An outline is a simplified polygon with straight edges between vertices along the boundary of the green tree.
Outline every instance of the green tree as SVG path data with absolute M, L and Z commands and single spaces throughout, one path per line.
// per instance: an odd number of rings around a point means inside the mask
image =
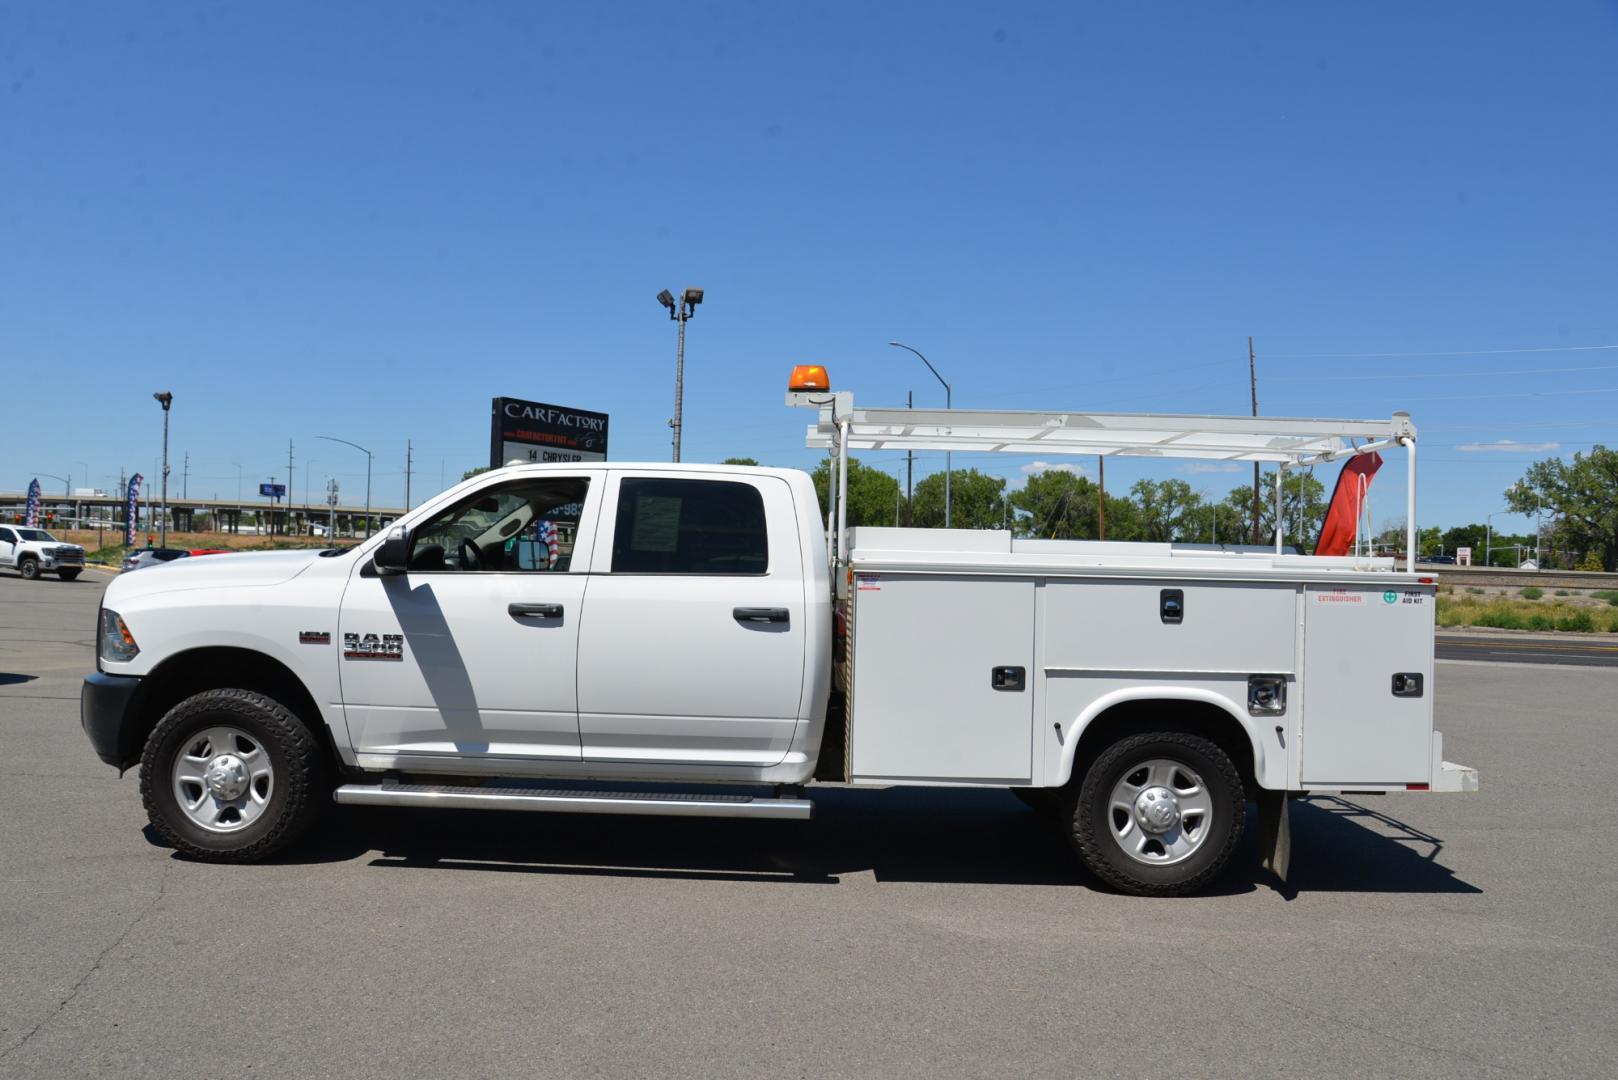
M 1597 443 L 1588 453 L 1576 452 L 1570 462 L 1554 457 L 1531 465 L 1523 477 L 1504 493 L 1509 508 L 1528 515 L 1550 507 L 1558 514 L 1557 535 L 1562 547 L 1597 552 L 1606 571 L 1618 570 L 1618 452 Z
M 1135 482 L 1130 491 L 1138 510 L 1139 530 L 1138 539 L 1155 542 L 1171 542 L 1191 539 L 1197 530 L 1196 512 L 1202 500 L 1186 481 L 1175 479 L 1156 481 L 1145 479 Z
M 1445 553 L 1440 550 L 1443 543 L 1441 530 L 1436 526 L 1419 530 L 1418 538 L 1419 556 L 1426 557 Z
M 1187 513 L 1182 524 L 1180 540 L 1187 543 L 1234 545 L 1246 544 L 1249 533 L 1249 511 L 1231 506 L 1228 502 L 1202 501 Z
M 965 529 L 999 529 L 1007 510 L 1004 500 L 1005 480 L 970 469 L 951 472 L 951 527 Z M 926 477 L 915 485 L 912 507 L 913 523 L 916 527 L 943 528 L 945 518 L 945 477 L 942 471 Z
M 1029 476 L 1023 488 L 1010 494 L 1010 506 L 1019 513 L 1014 528 L 1018 535 L 1040 538 L 1068 539 L 1093 538 L 1096 534 L 1096 485 L 1086 478 L 1064 469 L 1048 469 Z
M 724 460 L 720 463 L 726 465 L 757 466 L 760 464 L 756 459 L 749 457 L 731 457 Z
M 1288 469 L 1283 490 L 1283 510 L 1284 520 L 1283 543 L 1296 546 L 1299 551 L 1312 551 L 1325 515 L 1326 502 L 1322 483 L 1309 472 Z M 1264 543 L 1273 543 L 1275 530 L 1274 476 L 1270 474 L 1265 476 L 1261 488 L 1260 517 L 1260 533 Z M 1245 485 L 1231 491 L 1225 501 L 1226 506 L 1242 514 L 1244 522 L 1251 520 L 1252 486 Z
M 851 456 L 848 462 L 848 497 L 847 524 L 851 526 L 894 525 L 896 508 L 899 504 L 899 485 L 897 479 L 876 468 L 867 466 Z M 821 520 L 825 520 L 829 506 L 828 489 L 831 467 L 830 460 L 822 460 L 811 473 L 819 499 Z
M 460 480 L 464 481 L 486 472 L 490 471 L 490 467 L 477 467 L 464 472 Z
M 1475 550 L 1477 561 L 1481 563 L 1487 529 L 1483 523 L 1474 523 L 1449 528 L 1443 532 L 1441 539 L 1445 554 L 1453 554 L 1459 547 L 1468 547 Z
M 1016 513 L 1013 527 L 1018 536 L 1047 539 L 1093 539 L 1097 537 L 1099 486 L 1086 477 L 1064 469 L 1052 468 L 1030 475 L 1023 488 L 1010 494 L 1010 505 Z M 1109 540 L 1139 539 L 1139 510 L 1130 500 L 1109 494 L 1106 499 L 1106 535 Z

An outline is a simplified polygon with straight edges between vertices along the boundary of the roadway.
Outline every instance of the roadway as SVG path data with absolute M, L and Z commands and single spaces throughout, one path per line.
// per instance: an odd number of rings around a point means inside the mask
M 1292 883 L 1283 891 L 1260 871 L 1250 835 L 1234 872 L 1206 897 L 1156 901 L 1107 893 L 1077 867 L 1059 836 L 1003 791 L 815 788 L 816 820 L 785 823 L 336 808 L 304 843 L 262 866 L 214 866 L 180 859 L 147 836 L 137 781 L 98 763 L 78 726 L 78 680 L 93 667 L 94 612 L 107 575 L 91 572 L 73 583 L 0 578 L 0 1078 L 234 1076 L 704 1077 L 1209 1076 L 1611 1077 L 1618 1047 L 1618 864 L 1603 845 L 1618 834 L 1618 802 L 1596 797 L 1618 766 L 1610 712 L 1618 675 L 1603 669 L 1440 664 L 1434 694 L 1447 757 L 1481 769 L 1480 794 L 1303 799 L 1294 807 Z
M 1440 633 L 1437 637 L 1436 655 L 1439 660 L 1458 660 L 1495 663 L 1568 665 L 1602 667 L 1618 667 L 1618 637 L 1568 636 L 1555 638 L 1520 636 L 1512 634 L 1452 634 Z

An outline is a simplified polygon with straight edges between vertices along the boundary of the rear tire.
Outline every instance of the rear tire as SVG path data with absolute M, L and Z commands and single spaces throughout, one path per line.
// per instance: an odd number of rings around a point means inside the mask
M 148 738 L 141 762 L 141 793 L 151 824 L 163 839 L 188 856 L 215 862 L 253 862 L 267 857 L 294 841 L 322 810 L 328 769 L 316 737 L 289 709 L 263 694 L 239 689 L 215 689 L 196 694 L 170 709 Z
M 1140 734 L 1119 739 L 1100 753 L 1085 773 L 1075 800 L 1070 804 L 1071 842 L 1088 868 L 1115 889 L 1136 895 L 1177 896 L 1198 892 L 1225 871 L 1239 843 L 1245 822 L 1245 797 L 1242 779 L 1228 755 L 1213 742 L 1192 734 L 1171 731 Z
M 36 580 L 40 575 L 39 565 L 37 559 L 29 557 L 24 559 L 19 562 L 18 567 L 19 573 L 26 580 Z
M 63 581 L 73 581 L 80 575 L 81 570 L 76 567 L 71 569 L 63 569 L 58 571 L 59 578 Z

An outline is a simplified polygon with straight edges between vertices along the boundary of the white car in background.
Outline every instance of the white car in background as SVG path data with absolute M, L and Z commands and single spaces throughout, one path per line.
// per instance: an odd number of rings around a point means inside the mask
M 56 573 L 62 581 L 71 581 L 79 575 L 85 564 L 85 550 L 78 545 L 59 542 L 46 530 L 24 526 L 0 525 L 0 567 L 10 567 L 16 569 L 24 579 L 34 580 L 44 573 Z

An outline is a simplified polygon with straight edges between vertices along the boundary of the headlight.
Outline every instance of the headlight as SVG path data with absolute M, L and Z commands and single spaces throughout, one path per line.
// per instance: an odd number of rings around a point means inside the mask
M 128 662 L 138 655 L 140 650 L 124 621 L 118 613 L 109 609 L 102 609 L 99 639 L 99 656 L 105 662 Z

